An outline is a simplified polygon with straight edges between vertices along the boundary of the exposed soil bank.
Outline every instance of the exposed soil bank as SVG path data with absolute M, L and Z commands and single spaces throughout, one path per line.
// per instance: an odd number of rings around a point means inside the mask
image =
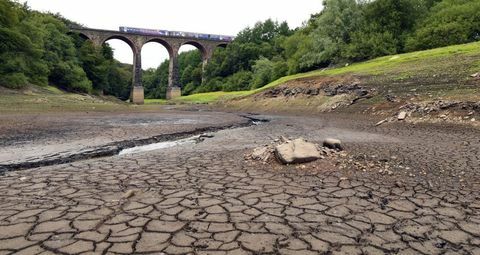
M 463 124 L 480 127 L 480 80 L 467 80 L 464 85 L 459 81 L 455 81 L 454 86 L 441 79 L 433 80 L 422 79 L 417 77 L 404 84 L 393 83 L 390 76 L 381 78 L 373 76 L 365 76 L 344 75 L 342 76 L 322 76 L 292 80 L 276 87 L 270 88 L 260 93 L 246 97 L 233 99 L 225 102 L 217 106 L 226 109 L 241 111 L 253 111 L 261 113 L 308 115 L 327 113 L 361 115 L 371 115 L 374 123 L 383 120 L 390 122 L 396 120 L 399 113 L 405 112 L 407 116 L 403 121 L 414 123 L 422 122 L 446 124 Z

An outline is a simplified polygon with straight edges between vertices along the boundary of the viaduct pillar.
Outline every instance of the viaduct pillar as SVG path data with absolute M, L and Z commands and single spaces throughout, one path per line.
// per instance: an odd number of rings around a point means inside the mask
M 181 87 L 179 77 L 178 55 L 178 50 L 179 52 L 180 45 L 172 45 L 172 52 L 170 55 L 169 70 L 168 85 L 166 95 L 166 99 L 171 99 L 176 98 L 181 96 Z
M 205 52 L 202 57 L 202 77 L 201 83 L 203 84 L 205 80 L 206 68 L 207 65 L 210 59 L 212 58 L 215 47 L 210 46 L 205 48 Z
M 133 84 L 130 96 L 130 101 L 135 104 L 144 104 L 144 89 L 142 83 L 142 74 L 141 55 L 141 51 L 136 46 L 134 51 L 133 58 L 134 58 L 133 63 L 133 71 L 132 84 Z

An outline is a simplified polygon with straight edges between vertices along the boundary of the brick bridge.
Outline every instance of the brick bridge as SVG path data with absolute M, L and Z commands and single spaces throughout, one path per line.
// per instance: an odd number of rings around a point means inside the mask
M 191 45 L 197 47 L 202 54 L 203 69 L 211 58 L 216 47 L 225 47 L 231 41 L 223 40 L 206 39 L 183 37 L 155 35 L 126 32 L 85 28 L 71 28 L 71 31 L 78 33 L 87 39 L 91 40 L 96 47 L 101 47 L 107 41 L 113 39 L 118 39 L 123 41 L 129 45 L 133 53 L 133 82 L 130 99 L 135 104 L 144 104 L 144 89 L 142 83 L 141 50 L 144 44 L 151 42 L 155 42 L 164 46 L 167 50 L 169 54 L 169 72 L 167 94 L 167 99 L 172 99 L 181 95 L 181 85 L 179 81 L 178 58 L 179 50 L 182 45 Z

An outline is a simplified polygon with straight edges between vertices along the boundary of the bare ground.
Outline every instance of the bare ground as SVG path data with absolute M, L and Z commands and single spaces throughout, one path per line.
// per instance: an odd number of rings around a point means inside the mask
M 375 127 L 376 118 L 364 115 L 330 113 L 306 116 L 273 115 L 261 116 L 272 121 L 262 125 L 219 131 L 213 137 L 195 145 L 183 145 L 167 149 L 131 155 L 117 156 L 7 173 L 0 177 L 0 254 L 90 253 L 106 254 L 348 254 L 480 254 L 480 204 L 478 199 L 480 187 L 480 129 L 462 125 L 397 122 Z M 237 114 L 189 112 L 167 112 L 155 115 L 131 114 L 79 118 L 80 122 L 70 123 L 67 116 L 57 117 L 56 125 L 37 124 L 42 132 L 27 136 L 28 131 L 20 132 L 25 125 L 14 125 L 25 145 L 37 138 L 45 143 L 58 132 L 63 142 L 95 135 L 93 141 L 115 138 L 100 131 L 114 129 L 126 122 L 125 130 L 134 138 L 137 130 L 155 133 L 179 129 L 175 122 L 193 118 L 198 122 L 179 127 L 190 128 L 196 125 L 217 125 L 238 119 Z M 299 166 L 281 166 L 272 161 L 268 164 L 246 161 L 243 157 L 255 147 L 267 144 L 281 135 L 289 137 L 302 137 L 318 143 L 327 137 L 339 138 L 345 143 L 345 155 Z M 142 129 L 137 125 L 153 118 L 157 121 L 150 127 Z M 33 130 L 37 121 L 28 119 Z M 170 120 L 163 125 L 158 124 L 164 119 Z

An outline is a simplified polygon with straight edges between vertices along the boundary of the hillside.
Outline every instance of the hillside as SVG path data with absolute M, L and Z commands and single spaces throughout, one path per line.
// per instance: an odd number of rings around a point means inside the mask
M 21 89 L 9 89 L 0 87 L 0 92 L 2 96 L 0 98 L 0 114 L 7 114 L 31 113 L 50 112 L 75 111 L 98 111 L 120 109 L 128 108 L 129 106 L 125 103 L 113 97 L 106 97 L 94 96 L 86 94 L 69 93 L 50 86 L 39 86 L 31 85 Z
M 244 111 L 285 112 L 305 112 L 309 113 L 335 111 L 362 112 L 374 114 L 389 115 L 395 114 L 403 109 L 412 115 L 425 113 L 440 115 L 457 114 L 471 116 L 478 115 L 480 108 L 480 73 L 480 42 L 472 43 L 379 58 L 369 61 L 337 68 L 325 69 L 281 78 L 258 90 L 226 93 L 210 93 L 198 94 L 178 99 L 179 102 L 214 102 L 218 105 Z

